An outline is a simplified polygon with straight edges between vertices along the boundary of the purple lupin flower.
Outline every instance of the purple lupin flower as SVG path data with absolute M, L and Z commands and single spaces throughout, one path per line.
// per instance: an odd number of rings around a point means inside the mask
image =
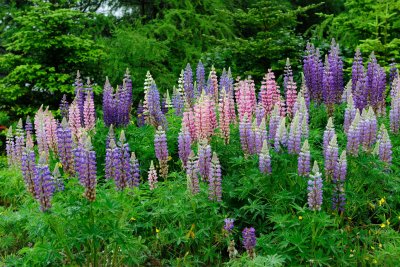
M 114 140 L 115 145 L 116 144 L 116 140 L 115 136 L 114 129 L 113 125 L 111 124 L 109 128 L 109 129 L 106 139 L 106 149 L 109 148 L 110 141 L 113 140 Z
M 154 81 L 153 82 L 150 87 L 147 94 L 147 99 L 148 113 L 146 117 L 147 123 L 156 127 L 161 126 L 166 129 L 167 124 L 165 116 L 161 111 L 160 98 L 159 92 L 156 85 Z
M 182 96 L 179 92 L 174 85 L 172 99 L 172 104 L 175 111 L 175 115 L 178 116 L 182 116 L 184 109 L 184 100 Z
M 365 72 L 363 64 L 363 61 L 360 50 L 357 48 L 354 58 L 353 64 L 352 67 L 352 93 L 354 97 L 354 101 L 355 107 L 359 109 L 363 109 L 367 104 L 368 91 L 365 87 Z
M 129 187 L 131 188 L 135 187 L 139 187 L 140 181 L 140 167 L 139 162 L 134 152 L 132 152 L 131 155 L 130 161 L 131 179 L 128 184 Z
M 199 142 L 198 149 L 198 166 L 199 172 L 204 182 L 209 180 L 209 176 L 211 165 L 211 155 L 212 157 L 211 147 L 207 142 L 207 140 L 202 140 Z
M 40 204 L 40 209 L 44 212 L 51 208 L 51 199 L 55 190 L 54 180 L 47 164 L 47 155 L 43 151 L 40 157 L 39 162 L 36 168 L 37 170 L 35 180 L 34 179 L 35 185 L 35 193 L 36 197 Z
M 356 114 L 356 115 L 354 119 L 349 128 L 349 130 L 347 134 L 347 144 L 346 149 L 347 153 L 354 156 L 358 156 L 359 151 L 359 147 L 361 139 L 360 134 L 360 125 L 359 127 L 360 121 L 360 113 L 357 109 Z
M 344 87 L 343 82 L 343 63 L 341 58 L 339 55 L 340 53 L 339 44 L 336 43 L 334 39 L 332 39 L 330 50 L 328 55 L 328 59 L 330 70 L 332 77 L 332 85 L 334 93 L 333 95 L 334 101 L 334 103 L 340 103 L 341 97 L 342 96 Z
M 260 154 L 259 152 L 259 169 L 261 173 L 267 174 L 271 174 L 272 171 L 271 166 L 271 158 L 269 154 L 269 150 L 268 145 L 266 139 L 265 141 L 264 139 L 263 144 Z
M 224 226 L 223 228 L 228 235 L 231 233 L 234 227 L 234 222 L 235 220 L 231 218 L 228 218 L 224 219 Z
M 131 154 L 129 145 L 126 141 L 124 130 L 122 130 L 120 134 L 119 144 L 118 144 L 120 148 L 120 165 L 120 169 L 118 173 L 118 175 L 116 175 L 115 180 L 116 186 L 118 190 L 122 190 L 127 187 L 132 179 L 131 174 L 131 166 L 130 162 Z
M 384 162 L 389 165 L 391 164 L 392 160 L 392 146 L 387 130 L 383 126 L 383 130 L 381 134 L 382 136 L 381 140 L 379 142 L 379 156 L 380 160 Z
M 113 89 L 109 81 L 108 77 L 106 77 L 106 80 L 103 89 L 103 99 L 102 103 L 103 115 L 103 119 L 106 126 L 108 126 L 115 122 L 114 117 L 115 104 L 114 102 Z
M 385 108 L 385 99 L 386 79 L 386 75 L 385 71 L 377 62 L 377 60 L 373 52 L 372 52 L 370 56 L 370 60 L 368 64 L 367 75 L 366 86 L 368 90 L 368 97 L 369 103 L 374 109 L 377 115 L 383 115 L 385 111 L 384 106 Z
M 335 130 L 333 122 L 333 118 L 331 117 L 329 117 L 326 127 L 326 128 L 323 135 L 323 154 L 326 159 L 326 152 L 330 141 L 335 134 Z
M 390 90 L 394 89 L 393 88 L 393 83 L 396 78 L 397 78 L 399 73 L 396 65 L 396 61 L 395 63 L 393 58 L 392 61 L 391 65 L 390 63 L 389 80 Z
M 12 129 L 12 126 L 10 126 L 7 132 L 6 139 L 6 149 L 8 165 L 11 166 L 12 166 L 16 163 L 15 148 L 15 144 L 14 137 Z
M 268 133 L 266 129 L 266 126 L 265 119 L 264 117 L 259 125 L 255 127 L 255 133 L 254 131 L 255 137 L 255 153 L 259 154 L 261 151 L 263 146 L 263 142 L 266 141 L 268 141 Z
M 200 191 L 198 174 L 199 174 L 198 164 L 198 160 L 193 151 L 190 151 L 189 157 L 188 158 L 186 170 L 187 182 L 187 187 L 189 192 L 194 195 L 199 193 Z
M 322 89 L 323 73 L 324 71 L 322 62 L 320 58 L 319 50 L 314 48 L 314 44 L 307 43 L 306 52 L 303 62 L 303 66 L 305 81 L 305 83 L 310 93 L 310 98 L 320 103 L 322 99 Z
M 243 232 L 242 230 L 243 246 L 246 250 L 250 258 L 253 259 L 255 258 L 255 253 L 254 249 L 256 245 L 256 238 L 255 229 L 252 227 L 248 228 L 244 228 Z
M 291 123 L 290 128 L 290 132 L 287 143 L 288 151 L 291 154 L 299 154 L 301 149 L 301 135 L 302 133 L 301 128 L 301 121 L 299 121 L 300 115 L 297 111 Z
M 323 92 L 322 90 L 323 101 L 327 108 L 329 117 L 330 116 L 332 116 L 334 111 L 334 105 L 336 101 L 336 89 L 334 75 L 330 66 L 330 63 L 328 59 L 328 56 L 326 56 L 325 61 L 325 65 L 323 79 Z
M 257 122 L 257 125 L 260 125 L 261 121 L 266 118 L 266 112 L 261 102 L 259 102 L 256 108 L 255 113 L 256 118 Z
M 79 113 L 79 121 L 80 125 L 83 125 L 84 121 L 83 120 L 83 114 L 85 95 L 85 91 L 83 85 L 83 84 L 79 70 L 78 69 L 74 85 L 75 87 L 75 100 L 74 100 L 76 103 L 78 111 L 79 109 L 78 115 Z
M 32 136 L 33 132 L 33 127 L 29 114 L 26 119 L 25 127 L 25 131 L 28 133 L 29 132 Z
M 339 212 L 343 212 L 345 208 L 346 199 L 345 194 L 345 190 L 344 186 L 346 178 L 347 170 L 347 166 L 346 151 L 343 151 L 341 154 L 334 171 L 333 178 L 334 189 L 332 201 L 332 209 L 335 210 L 337 209 Z
M 27 187 L 28 192 L 35 198 L 36 198 L 35 181 L 37 174 L 35 159 L 34 145 L 33 142 L 31 135 L 28 131 L 27 134 L 26 146 L 22 154 L 21 163 L 21 168 L 26 187 Z
M 360 135 L 362 140 L 361 141 L 364 151 L 371 151 L 372 148 L 376 141 L 377 130 L 377 120 L 374 112 L 372 108 L 373 107 L 369 107 L 368 111 L 364 110 L 362 118 L 360 124 Z
M 196 71 L 196 77 L 198 93 L 200 95 L 203 90 L 204 89 L 206 84 L 205 83 L 205 71 L 203 63 L 202 64 L 201 60 L 200 60 L 197 66 Z
M 325 174 L 328 179 L 332 177 L 334 173 L 338 159 L 339 155 L 338 154 L 339 149 L 338 147 L 336 134 L 334 134 L 331 139 L 326 150 L 325 155 Z
M 64 172 L 69 173 L 67 174 L 73 175 L 74 173 L 74 162 L 72 150 L 73 150 L 73 145 L 72 134 L 67 121 L 65 117 L 64 117 L 61 124 L 59 126 L 57 130 L 58 155 L 62 165 Z
M 15 152 L 14 150 L 15 156 L 15 163 L 18 163 L 16 164 L 21 165 L 21 161 L 22 155 L 25 145 L 25 135 L 23 127 L 22 119 L 19 119 L 16 129 L 15 142 Z
M 69 104 L 67 100 L 67 98 L 65 94 L 64 93 L 59 106 L 60 114 L 63 118 L 70 119 L 68 118 L 69 108 Z
M 319 173 L 319 169 L 317 161 L 315 161 L 314 164 L 313 168 L 312 173 L 308 182 L 308 188 L 307 186 L 308 194 L 308 205 L 311 210 L 317 211 L 321 210 L 321 208 L 323 200 L 323 188 L 322 190 L 323 185 L 322 176 L 320 172 Z
M 150 166 L 148 173 L 148 179 L 150 190 L 154 190 L 156 188 L 158 181 L 157 173 L 154 167 L 154 164 L 152 160 Z
M 83 133 L 79 141 L 78 146 L 74 151 L 75 157 L 76 172 L 80 181 L 81 185 L 85 187 L 85 191 L 84 196 L 90 201 L 94 201 L 96 197 L 96 186 L 97 182 L 96 171 L 96 155 L 94 150 L 92 146 L 90 137 L 86 136 L 86 133 Z
M 179 157 L 182 162 L 183 167 L 186 168 L 187 161 L 190 153 L 191 151 L 191 137 L 189 132 L 186 126 L 183 124 L 180 132 L 178 136 L 178 151 Z
M 121 148 L 117 146 L 114 138 L 113 138 L 111 139 L 110 139 L 108 147 L 106 148 L 105 167 L 105 178 L 107 179 L 111 179 L 115 180 L 122 175 L 120 173 L 122 168 L 121 163 Z
M 168 175 L 168 153 L 167 140 L 165 132 L 162 128 L 163 127 L 159 126 L 155 134 L 154 144 L 155 148 L 155 153 L 160 165 L 160 175 L 164 178 L 166 179 Z
M 214 152 L 212 157 L 210 170 L 209 175 L 209 199 L 213 201 L 221 202 L 222 200 L 222 195 L 221 174 L 221 168 L 219 160 L 216 153 Z
M 310 149 L 309 144 L 307 138 L 304 142 L 298 157 L 298 175 L 301 176 L 309 176 L 310 172 L 311 157 L 310 153 Z
M 53 177 L 54 184 L 55 190 L 55 192 L 64 191 L 65 188 L 63 179 L 62 178 L 59 169 L 59 164 L 56 164 L 54 169 L 52 173 Z

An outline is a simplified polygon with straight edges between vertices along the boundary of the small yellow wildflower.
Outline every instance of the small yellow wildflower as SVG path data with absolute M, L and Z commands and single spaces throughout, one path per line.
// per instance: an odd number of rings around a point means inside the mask
M 299 216 L 298 219 L 301 220 L 304 218 L 301 216 Z
M 382 244 L 380 242 L 379 244 L 379 248 L 382 248 Z
M 379 206 L 381 206 L 386 202 L 385 198 L 381 198 L 378 202 Z
M 130 221 L 136 221 L 136 218 L 132 217 L 131 216 Z
M 170 156 L 168 156 L 168 161 L 172 160 L 172 157 Z
M 156 229 L 156 233 L 159 233 L 160 231 L 157 227 Z
M 386 223 L 388 227 L 390 224 L 389 218 L 387 221 L 386 219 Z
M 384 224 L 383 222 L 380 226 L 381 228 L 385 228 L 386 226 L 385 222 Z
M 58 167 L 60 168 L 64 167 L 63 166 L 61 162 L 58 162 Z

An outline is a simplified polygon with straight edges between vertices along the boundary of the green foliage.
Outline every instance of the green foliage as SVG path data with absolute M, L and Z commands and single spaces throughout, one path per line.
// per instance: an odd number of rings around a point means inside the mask
M 0 56 L 0 71 L 6 75 L 0 82 L 0 93 L 3 97 L 0 102 L 3 107 L 14 114 L 24 114 L 32 112 L 31 105 L 37 106 L 41 104 L 58 104 L 53 99 L 60 99 L 61 93 L 71 93 L 72 88 L 70 83 L 78 69 L 85 69 L 85 75 L 98 77 L 99 71 L 95 68 L 104 54 L 99 45 L 94 42 L 92 36 L 99 33 L 102 19 L 99 15 L 88 14 L 70 9 L 57 8 L 49 3 L 38 1 L 26 11 L 17 12 L 14 17 L 12 23 L 3 33 L 3 45 L 7 52 Z

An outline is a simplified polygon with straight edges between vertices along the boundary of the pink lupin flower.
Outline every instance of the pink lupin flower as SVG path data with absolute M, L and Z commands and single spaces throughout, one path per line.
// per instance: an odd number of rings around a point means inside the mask
M 216 109 L 215 104 L 215 102 L 210 98 L 208 96 L 206 100 L 208 109 L 210 120 L 210 130 L 209 135 L 212 135 L 214 131 L 218 126 L 217 118 L 215 110 Z
M 151 161 L 150 167 L 148 173 L 148 179 L 150 190 L 154 190 L 156 188 L 158 181 L 157 173 L 155 168 L 154 165 L 153 161 Z
M 85 129 L 88 131 L 94 129 L 95 125 L 95 112 L 94 103 L 93 99 L 92 94 L 88 93 L 84 103 L 84 115 L 83 113 Z
M 194 108 L 195 120 L 196 135 L 197 139 L 208 139 L 212 134 L 214 130 L 214 125 L 216 122 L 215 110 L 214 110 L 212 101 L 207 94 L 203 91 L 202 95 L 201 95 L 199 100 L 196 104 Z
M 239 115 L 239 119 L 240 121 L 247 112 L 248 116 L 250 118 L 255 110 L 256 104 L 254 81 L 253 80 L 246 80 L 242 81 L 239 81 L 237 87 L 236 97 L 238 108 Z
M 210 77 L 212 85 L 212 92 L 213 98 L 216 104 L 217 102 L 218 104 L 218 80 L 214 66 L 212 65 L 209 77 Z
M 230 100 L 228 95 L 225 90 L 222 90 L 222 92 L 219 104 L 219 127 L 221 131 L 222 137 L 224 138 L 225 144 L 229 144 L 230 134 L 230 123 L 231 119 L 230 108 Z
M 183 114 L 182 124 L 187 128 L 190 134 L 192 142 L 193 142 L 196 140 L 197 140 L 196 130 L 195 121 L 195 116 L 192 108 L 187 104 L 185 110 Z
M 82 127 L 81 123 L 81 119 L 79 107 L 76 101 L 74 100 L 70 106 L 69 109 L 69 123 L 73 138 L 73 139 L 76 143 L 79 139 L 80 137 L 80 128 Z
M 275 104 L 279 104 L 280 106 L 280 95 L 279 88 L 276 83 L 274 73 L 269 69 L 262 82 L 261 91 L 261 100 L 265 110 L 266 110 L 267 114 L 271 113 L 272 110 Z
M 44 152 L 47 157 L 49 153 L 49 149 L 47 141 L 45 123 L 45 115 L 43 110 L 43 106 L 42 105 L 35 115 L 34 122 L 35 125 L 36 139 L 38 146 L 38 151 L 40 155 Z M 80 116 L 79 119 L 80 121 Z
M 287 71 L 285 78 L 284 86 L 286 98 L 286 105 L 287 113 L 291 118 L 293 115 L 293 107 L 295 103 L 297 96 L 297 86 L 293 79 L 293 75 L 292 75 L 289 58 L 287 59 L 286 68 L 284 69 L 290 69 L 290 71 Z
M 46 133 L 46 138 L 48 146 L 54 153 L 57 153 L 58 146 L 57 141 L 57 132 L 58 124 L 53 115 L 50 111 L 46 108 L 44 116 L 45 129 Z

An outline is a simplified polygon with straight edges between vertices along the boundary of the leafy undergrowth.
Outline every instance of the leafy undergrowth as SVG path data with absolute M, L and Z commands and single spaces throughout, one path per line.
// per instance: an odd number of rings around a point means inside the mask
M 200 194 L 194 196 L 187 192 L 187 181 L 177 156 L 177 137 L 180 127 L 180 119 L 170 115 L 167 135 L 170 155 L 168 180 L 160 182 L 155 190 L 150 191 L 146 179 L 150 160 L 154 159 L 154 128 L 147 126 L 138 129 L 133 123 L 124 129 L 131 149 L 136 152 L 141 164 L 142 182 L 139 189 L 116 191 L 113 183 L 104 179 L 105 142 L 108 129 L 99 121 L 93 141 L 97 157 L 98 182 L 96 201 L 90 203 L 85 199 L 77 178 L 64 177 L 65 190 L 54 195 L 50 212 L 40 212 L 39 205 L 26 191 L 20 170 L 6 168 L 5 158 L 1 160 L 0 181 L 0 256 L 4 266 L 58 266 L 62 265 L 121 266 L 259 266 L 367 266 L 371 265 L 396 266 L 400 265 L 400 159 L 400 137 L 391 136 L 393 146 L 393 163 L 390 170 L 375 156 L 365 153 L 356 158 L 348 156 L 348 173 L 345 188 L 347 200 L 346 209 L 342 215 L 331 211 L 332 184 L 324 180 L 324 202 L 320 212 L 310 211 L 307 207 L 307 180 L 297 175 L 297 157 L 284 152 L 278 153 L 271 151 L 272 165 L 272 175 L 262 175 L 258 170 L 258 160 L 256 156 L 244 157 L 240 145 L 237 126 L 232 126 L 230 145 L 225 145 L 220 137 L 216 134 L 211 141 L 212 150 L 217 152 L 221 162 L 223 178 L 222 186 L 223 190 L 222 203 L 208 201 L 207 186 L 203 181 Z M 327 121 L 323 108 L 311 108 L 310 141 L 312 159 L 322 164 L 323 160 L 321 152 L 322 134 Z M 241 244 L 241 232 L 243 227 L 255 227 L 257 236 L 256 259 L 250 259 Z M 229 259 L 227 249 L 229 241 L 222 230 L 225 218 L 235 218 L 235 226 L 232 235 L 239 253 L 237 259 Z M 346 139 L 339 119 L 335 121 L 340 149 L 345 149 Z M 338 108 L 335 118 L 343 118 L 343 108 Z M 51 168 L 57 162 L 52 159 Z

